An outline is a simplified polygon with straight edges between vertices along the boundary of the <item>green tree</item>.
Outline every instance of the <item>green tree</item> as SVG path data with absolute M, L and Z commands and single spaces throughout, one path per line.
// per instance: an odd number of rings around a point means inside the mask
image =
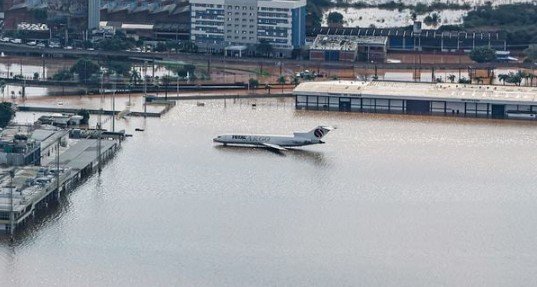
M 74 78 L 73 74 L 70 70 L 64 69 L 65 70 L 60 70 L 52 76 L 52 79 L 56 81 L 66 81 L 71 80 Z
M 79 60 L 71 67 L 70 72 L 78 74 L 79 78 L 79 81 L 84 82 L 85 82 L 93 75 L 100 71 L 100 66 L 92 61 L 84 58 Z
M 47 21 L 48 16 L 47 14 L 47 10 L 45 9 L 37 9 L 33 10 L 33 15 L 36 20 L 43 23 Z
M 191 78 L 189 79 L 193 79 L 195 78 L 195 74 L 196 66 L 191 64 L 187 64 L 180 66 L 176 66 L 171 69 L 180 77 L 182 77 L 184 78 L 188 76 Z
M 537 60 L 537 45 L 533 44 L 534 45 L 530 45 L 527 49 L 524 50 L 524 54 L 525 54 L 527 59 L 532 62 L 536 62 Z
M 2 94 L 2 99 L 4 99 L 5 88 L 6 86 L 6 81 L 2 80 L 0 82 L 0 91 Z
M 129 77 L 132 69 L 132 65 L 130 62 L 124 61 L 109 61 L 108 64 L 109 71 L 126 77 Z
M 330 12 L 328 15 L 327 20 L 328 24 L 343 24 L 343 16 L 341 13 L 337 12 Z
M 15 112 L 12 104 L 8 102 L 4 102 L 0 103 L 0 128 L 5 128 L 9 123 L 11 121 L 15 114 Z
M 427 25 L 433 26 L 437 26 L 439 24 L 440 20 L 440 18 L 438 14 L 436 13 L 432 13 L 432 14 L 425 17 L 424 19 L 424 23 Z
M 286 82 L 286 77 L 282 75 L 278 78 L 278 82 L 281 86 L 281 90 L 283 94 L 284 88 L 284 86 Z
M 498 75 L 498 79 L 501 83 L 502 82 L 503 85 L 505 85 L 506 81 L 509 77 L 509 75 L 507 74 L 500 74 Z
M 164 75 L 161 79 L 162 85 L 164 86 L 165 92 L 165 100 L 167 100 L 168 92 L 168 87 L 170 84 L 174 79 L 172 76 L 168 75 Z
M 85 109 L 82 109 L 77 112 L 77 115 L 79 115 L 83 117 L 81 121 L 81 124 L 86 125 L 89 123 L 90 115 L 89 111 Z
M 496 51 L 493 49 L 486 47 L 479 47 L 481 48 L 476 48 L 471 51 L 469 56 L 472 60 L 478 63 L 482 63 L 491 62 L 496 60 Z
M 452 74 L 451 74 L 447 76 L 447 79 L 452 83 L 454 83 L 456 78 L 456 76 Z
M 188 53 L 197 53 L 198 51 L 198 47 L 194 42 L 190 41 L 183 41 L 185 42 L 180 42 L 178 46 L 178 51 Z
M 295 76 L 293 76 L 292 81 L 292 82 L 295 87 L 299 85 L 300 83 L 300 78 Z
M 168 48 L 166 44 L 167 43 L 162 42 L 158 42 L 157 45 L 156 45 L 154 50 L 157 52 L 166 52 Z
M 119 35 L 115 35 L 113 38 L 105 39 L 98 43 L 97 46 L 100 50 L 111 51 L 120 51 L 129 49 L 135 46 L 134 40 Z
M 259 81 L 257 79 L 251 78 L 249 80 L 249 84 L 250 88 L 255 89 L 258 87 L 259 87 Z

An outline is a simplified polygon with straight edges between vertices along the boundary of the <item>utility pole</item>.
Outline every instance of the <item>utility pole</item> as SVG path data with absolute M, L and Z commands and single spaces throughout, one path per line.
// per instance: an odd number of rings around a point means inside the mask
M 59 137 L 57 141 L 57 147 L 56 166 L 56 174 L 57 192 L 57 198 L 59 201 L 60 195 L 60 153 L 61 137 Z
M 45 54 L 42 54 L 42 79 L 45 80 L 46 80 L 45 69 Z
M 116 81 L 113 82 L 112 100 L 112 132 L 115 132 L 115 103 L 116 85 Z
M 14 187 L 13 184 L 13 180 L 15 176 L 15 171 L 13 168 L 10 172 L 10 240 L 13 241 L 14 231 L 15 227 L 14 205 L 13 191 Z
M 102 141 L 101 143 L 102 137 L 101 127 L 102 121 L 102 115 L 103 111 L 102 107 L 101 107 L 98 118 L 98 121 L 96 129 L 97 129 L 97 152 L 98 168 L 98 172 L 100 176 L 102 170 L 101 157 Z
M 144 61 L 143 72 L 144 90 L 144 117 L 146 117 L 147 113 L 147 76 L 147 61 Z

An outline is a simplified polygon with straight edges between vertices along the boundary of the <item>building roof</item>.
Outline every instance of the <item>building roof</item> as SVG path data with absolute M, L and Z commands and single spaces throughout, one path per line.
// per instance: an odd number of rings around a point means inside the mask
M 442 101 L 451 101 L 474 102 L 492 103 L 515 104 L 537 104 L 537 88 L 533 87 L 507 86 L 478 85 L 462 84 L 438 83 L 387 82 L 383 81 L 366 82 L 360 81 L 327 81 L 319 82 L 315 81 L 302 83 L 294 89 L 294 95 L 319 95 L 338 96 L 361 97 L 366 96 L 372 98 L 399 99 Z
M 310 48 L 310 49 L 315 50 L 327 50 L 350 51 L 356 51 L 359 44 L 360 45 L 385 45 L 387 42 L 387 37 L 381 36 L 353 36 L 331 35 L 318 35 Z
M 419 36 L 423 38 L 434 38 L 441 37 L 448 38 L 481 39 L 506 40 L 506 34 L 499 31 L 478 31 L 474 32 L 456 31 L 422 30 L 421 33 L 414 33 L 412 29 L 398 28 L 364 28 L 356 27 L 352 28 L 348 27 L 316 27 L 307 30 L 307 36 L 312 37 L 319 35 L 336 35 L 359 36 L 389 36 L 410 37 Z

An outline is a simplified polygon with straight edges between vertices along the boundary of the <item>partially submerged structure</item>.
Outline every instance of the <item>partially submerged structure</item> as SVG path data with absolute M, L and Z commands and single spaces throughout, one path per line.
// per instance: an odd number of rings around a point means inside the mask
M 441 115 L 448 115 L 472 117 L 537 119 L 537 88 L 533 87 L 480 85 L 437 83 L 388 82 L 338 81 L 326 81 L 324 82 L 305 82 L 295 88 L 296 108 L 302 109 L 329 110 L 352 112 L 360 112 Z

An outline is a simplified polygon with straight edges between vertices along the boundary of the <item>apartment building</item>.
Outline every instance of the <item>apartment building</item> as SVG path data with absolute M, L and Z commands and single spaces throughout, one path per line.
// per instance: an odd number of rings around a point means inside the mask
M 255 45 L 261 41 L 265 41 L 271 44 L 274 50 L 274 56 L 286 57 L 294 49 L 302 47 L 305 43 L 305 33 L 306 0 L 191 0 L 191 40 L 197 43 L 200 49 L 209 49 L 215 51 L 238 51 L 237 56 L 255 51 Z

